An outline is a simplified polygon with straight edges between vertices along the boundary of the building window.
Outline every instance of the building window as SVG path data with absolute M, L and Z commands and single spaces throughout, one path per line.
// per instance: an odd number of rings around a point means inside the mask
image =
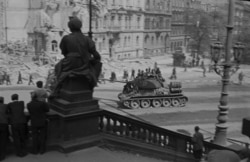
M 119 26 L 121 27 L 122 25 L 121 18 L 122 20 L 121 16 L 119 16 L 118 21 Z
M 138 16 L 137 21 L 137 27 L 139 30 L 140 26 L 140 18 L 141 20 L 140 16 Z
M 104 21 L 103 24 L 105 30 L 107 26 L 107 16 L 104 16 Z
M 149 9 L 150 4 L 149 0 L 147 0 L 146 3 L 146 9 Z
M 113 27 L 114 27 L 115 24 L 114 20 L 115 22 L 115 16 L 112 16 L 111 18 L 111 22 L 110 26 Z
M 136 46 L 139 46 L 139 36 L 137 36 L 136 39 Z
M 58 44 L 56 40 L 53 40 L 51 43 L 52 48 L 51 48 L 53 52 L 57 52 L 58 50 Z
M 107 39 L 103 38 L 103 49 L 106 49 L 106 40 Z
M 127 30 L 128 26 L 128 17 L 126 15 L 125 22 L 125 27 Z
M 125 35 L 124 42 L 124 47 L 128 46 L 127 45 L 127 37 Z

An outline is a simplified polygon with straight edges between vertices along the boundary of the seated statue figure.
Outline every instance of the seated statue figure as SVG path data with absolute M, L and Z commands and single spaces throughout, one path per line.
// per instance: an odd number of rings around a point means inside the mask
M 60 48 L 64 57 L 60 62 L 56 64 L 55 69 L 55 73 L 56 83 L 53 89 L 52 97 L 57 97 L 61 90 L 63 85 L 68 79 L 73 78 L 84 78 L 88 80 L 88 84 L 91 91 L 96 86 L 99 75 L 101 71 L 102 63 L 100 62 L 101 58 L 100 54 L 96 50 L 95 44 L 90 38 L 86 36 L 81 32 L 82 22 L 78 18 L 74 17 L 68 22 L 68 26 L 71 32 L 71 33 L 63 37 L 60 44 Z

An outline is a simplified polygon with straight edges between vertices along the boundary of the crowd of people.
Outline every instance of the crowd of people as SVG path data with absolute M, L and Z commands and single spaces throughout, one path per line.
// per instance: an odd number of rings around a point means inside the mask
M 135 69 L 131 69 L 131 71 L 130 76 L 127 70 L 124 70 L 123 73 L 122 80 L 126 82 L 134 80 L 136 78 L 143 78 L 154 77 L 161 80 L 162 81 L 164 81 L 164 77 L 163 79 L 161 71 L 159 67 L 155 66 L 154 68 L 150 68 L 150 67 L 145 69 L 145 70 L 138 69 L 137 73 L 136 75 Z M 117 76 L 115 72 L 111 72 L 111 75 L 109 79 L 112 82 L 117 81 Z M 104 78 L 104 75 L 99 78 L 99 80 L 100 80 Z
M 37 88 L 31 92 L 31 98 L 30 102 L 26 104 L 26 107 L 28 111 L 28 115 L 25 111 L 25 102 L 19 100 L 19 94 L 11 94 L 11 103 L 4 103 L 4 97 L 0 96 L 0 161 L 5 159 L 7 151 L 10 148 L 8 143 L 13 143 L 14 148 L 14 152 L 18 157 L 22 157 L 26 156 L 29 152 L 33 154 L 44 154 L 46 150 L 46 140 L 48 121 L 46 117 L 47 112 L 49 112 L 49 106 L 47 102 L 47 99 L 49 95 L 49 92 L 43 88 L 43 81 L 37 81 L 36 84 Z M 28 150 L 27 144 L 31 140 L 32 145 L 31 150 Z

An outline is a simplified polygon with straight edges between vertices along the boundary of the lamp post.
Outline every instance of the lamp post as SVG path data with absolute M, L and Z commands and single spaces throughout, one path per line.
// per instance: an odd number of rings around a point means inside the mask
M 91 40 L 93 35 L 92 28 L 92 0 L 89 0 L 89 30 L 88 35 L 90 39 L 91 37 Z
M 231 54 L 230 52 L 232 48 L 233 27 L 234 19 L 234 0 L 229 0 L 228 18 L 227 33 L 225 52 L 224 59 L 225 60 L 221 61 L 221 53 L 224 48 L 223 47 L 222 43 L 218 42 L 215 43 L 211 45 L 211 56 L 213 63 L 214 61 L 214 65 L 213 67 L 216 73 L 222 77 L 222 86 L 220 100 L 218 108 L 219 108 L 219 113 L 217 117 L 218 122 L 216 124 L 216 128 L 215 132 L 214 143 L 219 145 L 226 146 L 227 142 L 226 141 L 226 136 L 228 125 L 227 126 L 228 114 L 229 107 L 228 104 L 228 87 L 230 80 L 230 76 L 234 74 L 239 68 L 240 58 L 243 52 L 244 46 L 241 42 L 237 42 L 233 48 L 234 59 L 232 62 L 231 58 Z

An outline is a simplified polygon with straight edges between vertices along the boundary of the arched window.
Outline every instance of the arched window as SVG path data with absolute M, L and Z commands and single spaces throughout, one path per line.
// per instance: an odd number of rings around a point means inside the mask
M 106 49 L 106 40 L 107 39 L 103 38 L 103 43 L 102 41 L 103 47 L 103 49 Z
M 57 52 L 58 50 L 58 44 L 56 40 L 53 40 L 51 43 L 52 48 L 51 48 L 53 52 Z
M 151 40 L 151 44 L 154 45 L 154 37 L 152 35 Z
M 127 45 L 127 37 L 125 35 L 124 42 L 124 47 L 128 46 Z
M 136 46 L 140 45 L 139 44 L 139 36 L 137 36 L 136 39 Z
M 104 16 L 103 26 L 105 30 L 107 26 L 107 16 Z

